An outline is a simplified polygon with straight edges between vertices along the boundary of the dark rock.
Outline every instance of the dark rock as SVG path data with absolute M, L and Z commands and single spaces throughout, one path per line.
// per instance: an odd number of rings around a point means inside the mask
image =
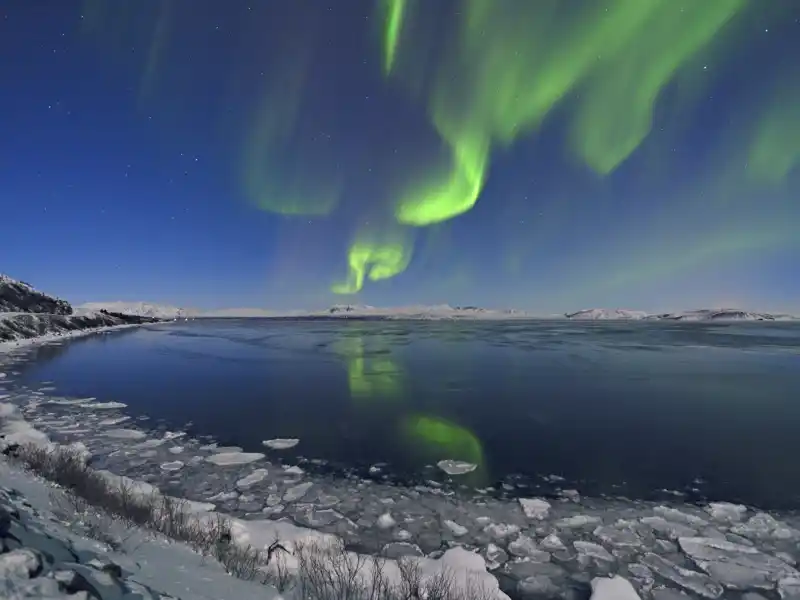
M 70 304 L 64 300 L 42 293 L 26 283 L 11 278 L 5 275 L 0 274 L 0 312 L 13 312 L 44 313 L 60 315 L 71 315 L 73 310 Z
M 106 600 L 124 600 L 124 595 L 127 591 L 119 579 L 91 566 L 74 563 L 68 563 L 62 566 L 73 571 L 75 575 L 74 586 L 66 590 L 70 593 L 75 593 L 80 591 L 84 591 L 93 596 L 99 599 Z
M 43 532 L 36 527 L 31 525 L 25 526 L 19 523 L 13 523 L 10 532 L 17 541 L 24 547 L 32 547 L 38 549 L 46 558 L 48 563 L 52 564 L 58 562 L 75 562 L 77 557 L 68 544 L 58 539 L 54 538 Z
M 119 579 L 123 577 L 122 568 L 118 565 L 110 561 L 101 565 L 99 568 L 101 571 Z
M 0 507 L 0 537 L 6 536 L 9 532 L 12 520 L 11 515 L 8 510 L 1 506 Z

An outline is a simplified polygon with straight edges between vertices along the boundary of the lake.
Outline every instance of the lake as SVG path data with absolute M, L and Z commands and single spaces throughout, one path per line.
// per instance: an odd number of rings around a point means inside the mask
M 325 461 L 327 470 L 363 470 L 382 462 L 399 481 L 431 478 L 429 465 L 446 458 L 477 464 L 477 470 L 459 481 L 479 487 L 510 481 L 546 482 L 561 479 L 585 495 L 618 495 L 646 499 L 679 491 L 692 497 L 739 501 L 767 508 L 800 507 L 800 325 L 789 323 L 710 323 L 531 321 L 406 321 L 323 319 L 200 319 L 193 321 L 142 327 L 37 348 L 21 374 L 26 385 L 50 380 L 59 394 L 126 403 L 128 415 L 150 417 L 166 426 L 253 451 L 263 450 L 262 440 L 299 437 L 300 444 L 288 453 Z

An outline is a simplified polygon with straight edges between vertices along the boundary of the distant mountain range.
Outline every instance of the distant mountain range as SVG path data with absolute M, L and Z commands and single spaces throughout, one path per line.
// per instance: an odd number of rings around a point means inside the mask
M 787 321 L 798 320 L 798 317 L 786 314 L 777 314 L 762 312 L 754 312 L 731 308 L 717 308 L 715 309 L 701 309 L 669 313 L 661 313 L 651 314 L 641 311 L 618 309 L 587 309 L 563 315 L 568 319 L 573 320 L 636 320 L 659 321 Z
M 236 308 L 207 311 L 141 302 L 94 302 L 76 306 L 76 313 L 80 314 L 104 309 L 110 311 L 140 316 L 170 319 L 197 318 L 299 317 L 320 318 L 368 318 L 434 320 L 450 319 L 477 320 L 535 319 L 670 321 L 790 321 L 799 319 L 791 315 L 746 311 L 728 308 L 702 309 L 670 313 L 653 314 L 642 311 L 619 309 L 587 309 L 570 313 L 550 315 L 537 315 L 513 309 L 506 310 L 488 309 L 474 306 L 454 307 L 447 305 L 390 307 L 384 308 L 365 305 L 338 304 L 320 311 L 275 311 L 253 308 Z
M 39 291 L 28 284 L 0 274 L 0 313 L 39 313 L 81 317 L 104 311 L 115 314 L 157 319 L 277 317 L 404 319 L 425 320 L 459 319 L 468 320 L 549 319 L 590 320 L 683 321 L 795 321 L 800 319 L 792 315 L 750 311 L 731 308 L 716 308 L 654 314 L 636 310 L 591 308 L 570 313 L 551 315 L 538 315 L 513 309 L 503 310 L 482 308 L 477 306 L 423 305 L 383 308 L 366 305 L 338 304 L 319 311 L 278 311 L 255 308 L 232 308 L 202 311 L 203 310 L 144 302 L 90 302 L 74 307 L 66 301 Z

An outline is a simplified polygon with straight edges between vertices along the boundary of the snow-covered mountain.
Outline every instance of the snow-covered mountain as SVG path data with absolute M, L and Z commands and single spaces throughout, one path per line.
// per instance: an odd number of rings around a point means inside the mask
M 21 281 L 0 274 L 0 312 L 46 313 L 50 314 L 69 315 L 73 313 L 71 305 L 66 301 L 44 293 Z
M 162 305 L 145 302 L 131 302 L 116 301 L 112 302 L 90 302 L 79 305 L 75 307 L 77 314 L 84 314 L 104 310 L 115 313 L 137 316 L 167 319 L 182 318 L 193 315 L 193 311 L 178 307 L 167 305 Z
M 408 319 L 413 320 L 495 320 L 518 319 L 565 319 L 582 321 L 599 320 L 674 321 L 789 321 L 797 319 L 789 315 L 721 308 L 692 310 L 679 312 L 652 314 L 638 310 L 592 308 L 569 313 L 553 315 L 537 315 L 523 311 L 508 309 L 504 310 L 490 309 L 475 306 L 419 305 L 392 307 L 379 307 L 355 304 L 337 304 L 323 310 L 311 311 L 296 310 L 280 311 L 256 308 L 237 308 L 202 310 L 143 302 L 89 302 L 76 307 L 75 314 L 88 314 L 103 309 L 113 313 L 165 319 L 198 318 L 264 318 L 275 317 Z
M 798 320 L 797 317 L 785 314 L 774 314 L 763 312 L 757 312 L 728 308 L 714 308 L 710 309 L 700 309 L 670 313 L 663 313 L 649 314 L 645 312 L 620 309 L 588 309 L 565 314 L 566 318 L 573 320 L 636 320 L 659 321 L 685 321 L 689 322 L 702 321 L 789 321 Z
M 88 302 L 75 307 L 77 314 L 85 314 L 101 310 L 128 315 L 151 317 L 166 319 L 201 318 L 250 318 L 283 316 L 296 313 L 284 313 L 257 308 L 235 308 L 215 309 L 203 311 L 198 309 L 172 306 L 146 302 L 135 302 L 114 301 L 110 302 Z
M 566 318 L 574 320 L 642 320 L 649 316 L 647 312 L 622 309 L 605 309 L 593 308 L 591 309 L 586 309 L 571 313 L 564 313 Z
M 717 309 L 703 309 L 663 314 L 649 315 L 648 319 L 676 321 L 770 321 L 795 320 L 789 315 L 773 314 L 762 312 L 754 312 L 728 308 L 721 308 Z

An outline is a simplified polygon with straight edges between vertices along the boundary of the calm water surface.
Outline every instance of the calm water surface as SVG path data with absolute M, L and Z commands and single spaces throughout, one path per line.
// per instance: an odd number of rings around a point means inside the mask
M 645 498 L 659 491 L 697 488 L 710 497 L 745 501 L 767 507 L 798 507 L 800 498 L 800 327 L 793 324 L 757 324 L 518 322 L 412 322 L 240 319 L 213 319 L 136 329 L 41 348 L 25 373 L 26 382 L 54 381 L 59 393 L 126 402 L 129 414 L 149 416 L 177 429 L 191 422 L 190 432 L 258 452 L 264 440 L 276 437 L 300 437 L 295 453 L 349 467 L 388 461 L 398 476 L 420 475 L 422 467 L 446 457 L 479 463 L 480 481 L 490 484 L 516 473 L 530 479 L 556 473 L 590 494 L 614 492 Z

